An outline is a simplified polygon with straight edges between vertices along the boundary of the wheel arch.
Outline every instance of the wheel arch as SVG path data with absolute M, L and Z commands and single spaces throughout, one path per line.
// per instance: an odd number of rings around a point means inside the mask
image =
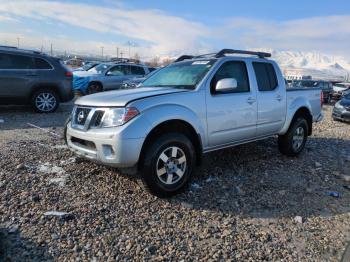
M 303 117 L 307 121 L 308 127 L 308 135 L 310 136 L 312 133 L 312 124 L 313 120 L 312 115 L 310 111 L 307 107 L 303 106 L 304 107 L 301 107 L 295 112 L 293 117 L 291 121 L 290 120 L 289 128 L 293 122 L 299 117 Z
M 148 147 L 149 147 L 156 137 L 166 133 L 175 132 L 183 134 L 189 138 L 195 148 L 197 163 L 198 166 L 201 162 L 202 158 L 202 153 L 203 149 L 201 137 L 200 135 L 192 125 L 186 121 L 179 119 L 171 119 L 160 123 L 153 128 L 148 134 L 142 146 L 138 163 L 139 170 L 143 164 L 145 154 Z
M 62 101 L 62 94 L 59 87 L 55 84 L 49 83 L 40 83 L 32 86 L 29 97 L 29 101 L 31 100 L 33 95 L 38 91 L 47 89 L 50 90 L 54 91 L 58 96 L 59 102 Z

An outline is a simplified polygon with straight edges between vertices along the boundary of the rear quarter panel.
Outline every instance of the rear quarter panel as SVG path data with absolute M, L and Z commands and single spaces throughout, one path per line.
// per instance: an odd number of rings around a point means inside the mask
M 297 110 L 303 107 L 307 108 L 313 117 L 313 121 L 316 121 L 317 117 L 320 115 L 322 110 L 321 105 L 321 89 L 312 88 L 308 89 L 304 88 L 301 89 L 293 88 L 291 89 L 287 89 L 287 111 L 286 120 L 284 125 L 279 134 L 284 134 L 287 132 L 293 118 Z

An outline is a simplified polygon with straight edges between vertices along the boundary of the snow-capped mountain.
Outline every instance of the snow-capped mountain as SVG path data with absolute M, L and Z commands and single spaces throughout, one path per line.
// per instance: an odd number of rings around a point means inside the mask
M 350 61 L 340 56 L 335 56 L 323 54 L 316 52 L 285 51 L 261 49 L 258 50 L 270 52 L 272 54 L 272 58 L 278 62 L 285 74 L 298 72 L 299 75 L 311 76 L 314 78 L 335 79 L 344 80 L 348 78 L 350 73 Z

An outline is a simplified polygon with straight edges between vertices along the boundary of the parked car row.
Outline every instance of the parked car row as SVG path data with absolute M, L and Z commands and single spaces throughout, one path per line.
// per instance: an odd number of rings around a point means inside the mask
M 83 94 L 91 94 L 104 91 L 112 90 L 121 89 L 123 82 L 134 78 L 143 77 L 155 69 L 146 66 L 142 64 L 138 64 L 131 62 L 126 59 L 121 59 L 118 61 L 101 63 L 91 68 L 86 71 L 75 71 L 73 74 L 73 88 L 79 91 Z

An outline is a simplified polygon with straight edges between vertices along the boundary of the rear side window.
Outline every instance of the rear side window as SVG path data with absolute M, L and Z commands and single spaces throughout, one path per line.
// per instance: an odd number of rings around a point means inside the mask
M 215 90 L 217 82 L 220 80 L 227 78 L 235 78 L 237 81 L 237 88 L 233 91 L 229 92 L 232 93 L 249 92 L 250 89 L 247 71 L 245 63 L 241 61 L 228 61 L 230 62 L 225 62 L 218 70 L 211 81 L 211 93 L 215 94 L 216 93 L 220 93 Z
M 0 69 L 34 69 L 34 63 L 32 57 L 19 55 L 7 54 L 0 54 Z
M 117 65 L 119 66 L 115 66 L 110 69 L 107 74 L 109 75 L 118 76 L 122 76 L 127 74 L 126 72 L 126 68 L 125 66 Z
M 269 63 L 253 62 L 253 66 L 256 76 L 259 91 L 271 91 L 275 89 L 278 85 L 277 77 L 273 65 Z
M 10 69 L 12 67 L 12 63 L 9 55 L 5 54 L 0 54 L 0 69 Z
M 133 75 L 145 75 L 145 72 L 143 68 L 139 66 L 130 66 L 132 76 Z
M 35 58 L 35 68 L 38 69 L 52 69 L 52 67 L 48 62 L 43 59 L 39 58 Z

